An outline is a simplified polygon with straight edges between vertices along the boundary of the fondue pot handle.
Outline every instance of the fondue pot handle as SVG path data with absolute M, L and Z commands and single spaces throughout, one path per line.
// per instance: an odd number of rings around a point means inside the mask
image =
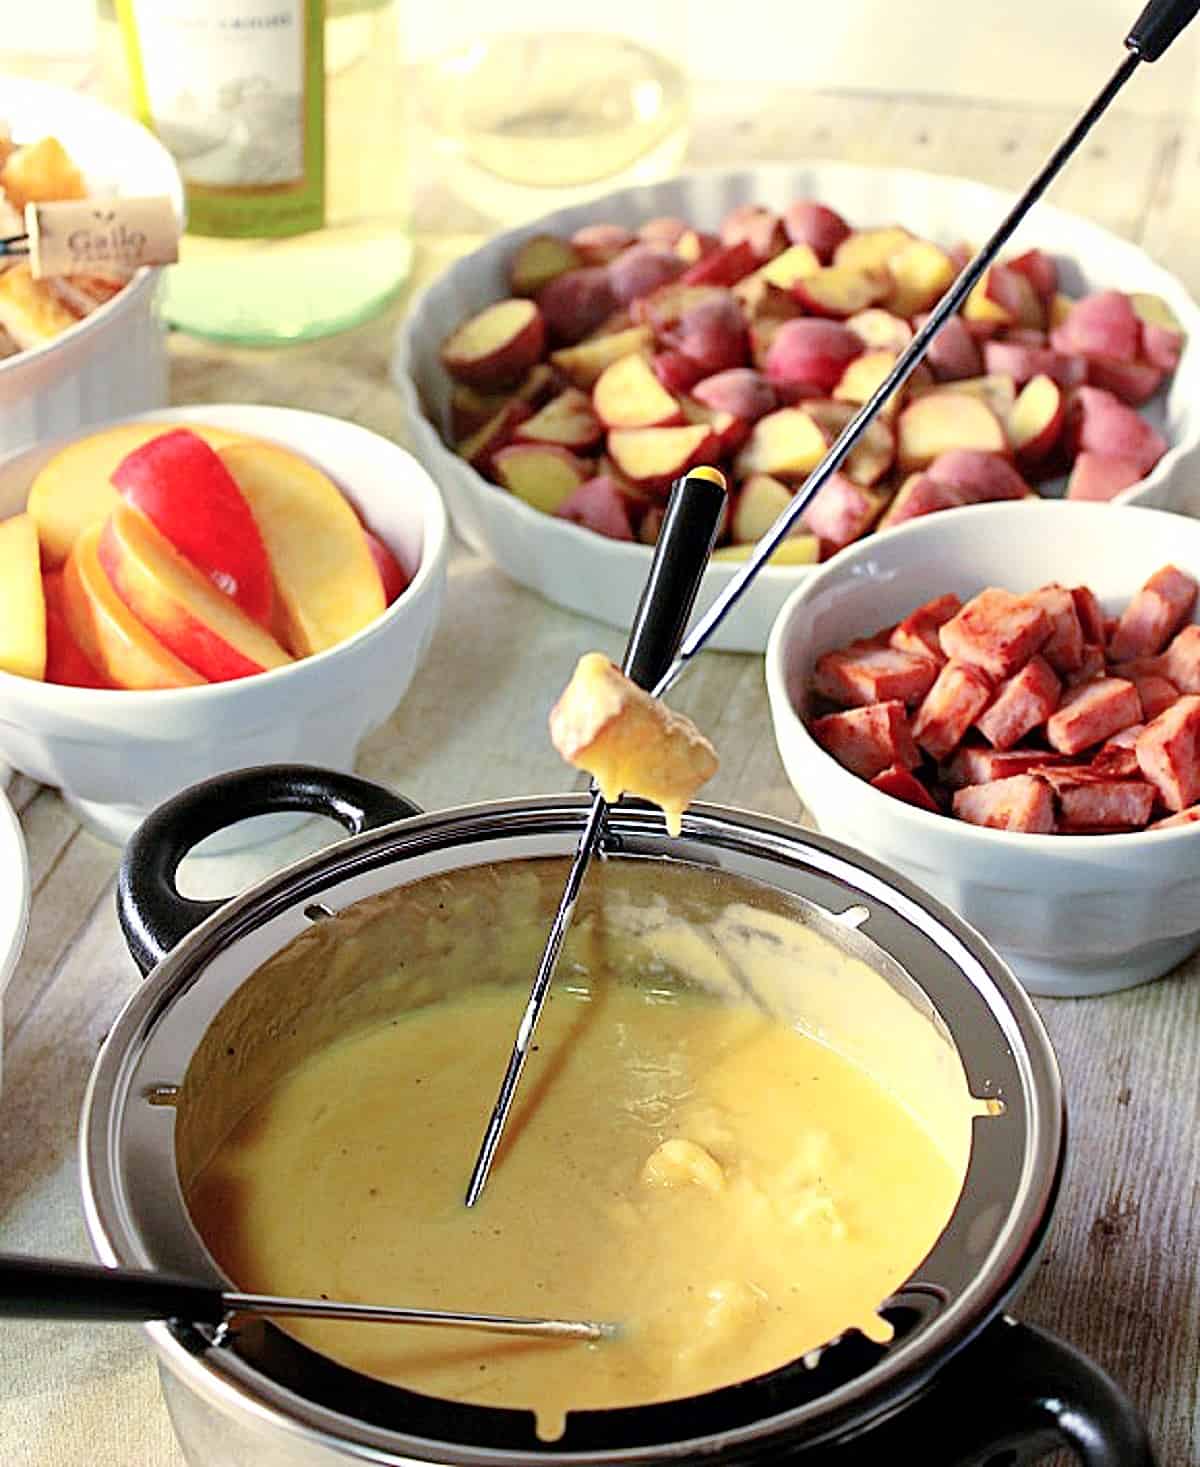
M 117 901 L 119 919 L 130 952 L 144 975 L 193 929 L 224 904 L 184 897 L 176 886 L 179 864 L 197 844 L 219 831 L 256 816 L 299 811 L 333 818 L 354 835 L 422 813 L 419 805 L 382 787 L 350 774 L 307 765 L 280 763 L 227 773 L 195 785 L 157 807 L 136 830 L 126 846 L 118 876 Z
M 920 1461 L 923 1467 L 1032 1467 L 1051 1451 L 1068 1447 L 1084 1467 L 1154 1467 L 1154 1458 L 1144 1426 L 1135 1408 L 1114 1381 L 1085 1355 L 1052 1334 L 1004 1316 L 991 1325 L 941 1370 L 928 1390 L 879 1429 L 859 1436 L 847 1453 L 847 1467 L 877 1467 L 881 1461 Z

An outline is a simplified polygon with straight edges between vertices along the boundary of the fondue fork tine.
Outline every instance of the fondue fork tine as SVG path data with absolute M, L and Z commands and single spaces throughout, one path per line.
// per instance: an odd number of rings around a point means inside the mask
M 623 664 L 623 673 L 642 688 L 652 687 L 674 655 L 687 624 L 715 540 L 726 498 L 724 477 L 715 469 L 700 467 L 675 483 L 665 514 L 651 567 L 635 614 Z M 586 873 L 600 836 L 607 804 L 594 782 L 591 805 L 546 943 L 491 1115 L 486 1127 L 465 1196 L 466 1207 L 475 1206 L 485 1186 L 502 1136 Z
M 0 1255 L 0 1317 L 104 1321 L 176 1318 L 196 1323 L 220 1324 L 235 1313 L 468 1329 L 533 1338 L 592 1341 L 615 1336 L 617 1325 L 600 1322 L 409 1308 L 227 1291 L 210 1284 L 151 1271 L 120 1269 L 41 1258 Z

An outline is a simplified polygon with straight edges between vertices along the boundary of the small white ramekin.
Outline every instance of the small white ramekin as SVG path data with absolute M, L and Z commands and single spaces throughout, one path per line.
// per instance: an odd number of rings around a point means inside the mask
M 167 335 L 155 309 L 160 270 L 143 268 L 113 299 L 41 347 L 0 360 L 0 455 L 115 417 L 162 406 L 168 401 Z M 18 142 L 56 135 L 97 195 L 168 196 L 182 221 L 184 204 L 181 179 L 171 155 L 146 128 L 89 97 L 44 83 L 0 76 L 0 117 Z
M 199 780 L 234 769 L 273 762 L 306 762 L 351 771 L 358 746 L 398 706 L 432 638 L 444 594 L 449 539 L 448 522 L 439 493 L 428 475 L 404 449 L 362 427 L 322 415 L 274 407 L 243 405 L 202 406 L 137 415 L 128 421 L 200 422 L 276 442 L 305 456 L 329 474 L 413 578 L 387 610 L 357 635 L 313 657 L 244 679 L 190 688 L 155 691 L 98 690 L 56 686 L 0 672 L 0 758 L 42 782 L 58 787 L 93 833 L 122 844 L 146 815 L 162 801 Z M 0 518 L 21 510 L 33 475 L 63 444 L 59 440 L 0 462 Z
M 891 623 L 937 595 L 952 592 L 965 599 L 988 585 L 1024 592 L 1050 581 L 1093 587 L 1109 615 L 1121 610 L 1145 579 L 1169 562 L 1200 578 L 1200 522 L 1162 511 L 1110 504 L 1029 502 L 986 504 L 927 516 L 853 546 L 813 575 L 785 604 L 772 630 L 766 653 L 766 677 L 777 745 L 790 782 L 823 830 L 896 867 L 954 909 L 996 945 L 1030 992 L 1071 997 L 1113 991 L 1158 977 L 1200 946 L 1200 825 L 1162 831 L 1086 836 L 1030 835 L 982 828 L 922 810 L 882 793 L 841 766 L 813 740 L 804 723 L 811 672 L 819 655 Z

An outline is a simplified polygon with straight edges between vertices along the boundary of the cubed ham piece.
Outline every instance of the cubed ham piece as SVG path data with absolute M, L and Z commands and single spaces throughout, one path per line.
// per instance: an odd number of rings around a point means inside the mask
M 950 788 L 959 788 L 1007 778 L 1067 762 L 1067 756 L 1036 749 L 1015 749 L 1002 752 L 982 744 L 964 744 L 942 771 L 942 779 Z
M 949 593 L 924 604 L 901 621 L 892 632 L 890 641 L 892 646 L 915 655 L 931 657 L 939 666 L 947 660 L 940 644 L 939 629 L 961 610 L 962 603 L 956 595 Z
M 1198 586 L 1193 577 L 1169 564 L 1155 573 L 1133 597 L 1121 615 L 1108 647 L 1108 655 L 1112 661 L 1156 655 L 1162 651 L 1190 614 L 1196 601 Z
M 945 759 L 961 741 L 970 727 L 987 705 L 992 695 L 992 685 L 988 678 L 970 664 L 951 659 L 941 670 L 918 710 L 912 726 L 913 737 L 935 760 Z
M 937 665 L 928 657 L 915 656 L 887 645 L 885 637 L 859 640 L 842 649 L 826 653 L 817 661 L 813 685 L 821 695 L 845 707 L 865 706 L 894 699 L 910 704 L 919 703 L 927 694 L 937 674 Z
M 996 681 L 1010 677 L 1047 641 L 1053 629 L 1050 617 L 1045 610 L 1021 597 L 998 588 L 988 588 L 978 594 L 939 630 L 941 647 L 949 658 L 974 665 Z
M 1051 666 L 1039 655 L 1035 655 L 1019 672 L 1001 684 L 988 708 L 976 721 L 976 725 L 996 750 L 1009 750 L 1026 735 L 1046 721 L 1058 706 L 1062 687 Z
M 1098 599 L 1087 586 L 1071 588 L 1071 594 L 1084 636 L 1085 643 L 1103 645 L 1106 641 L 1105 620 L 1103 610 Z
M 1167 678 L 1159 674 L 1151 674 L 1136 675 L 1129 679 L 1137 689 L 1142 708 L 1143 720 L 1150 721 L 1172 704 L 1180 695 L 1180 689 Z
M 1091 768 L 1047 768 L 1041 774 L 1057 796 L 1060 826 L 1075 832 L 1141 828 L 1148 822 L 1155 800 L 1155 787 L 1140 778 L 1123 779 Z
M 1064 680 L 1068 687 L 1073 687 L 1106 675 L 1107 665 L 1103 647 L 1085 642 L 1080 667 L 1065 675 Z
M 940 813 L 939 808 L 923 784 L 907 768 L 897 765 L 879 773 L 871 781 L 872 785 L 883 792 L 908 803 L 936 814 Z
M 1040 654 L 1056 672 L 1065 674 L 1077 670 L 1083 663 L 1085 639 L 1073 596 L 1065 587 L 1051 584 L 1029 593 L 1024 599 L 1032 604 L 1041 606 L 1051 619 L 1052 632 L 1040 649 Z
M 1200 694 L 1200 625 L 1187 625 L 1170 642 L 1161 660 L 1161 673 L 1179 688 L 1181 692 L 1189 694 Z
M 1147 826 L 1147 830 L 1156 830 L 1172 828 L 1200 822 L 1200 805 L 1195 805 L 1154 822 Z
M 1136 741 L 1135 749 L 1138 763 L 1144 778 L 1155 786 L 1164 805 L 1171 811 L 1180 811 L 1200 800 L 1200 696 L 1189 695 L 1181 698 L 1147 725 Z
M 1053 796 L 1049 786 L 1040 775 L 1020 774 L 1011 777 L 961 789 L 953 796 L 953 812 L 959 818 L 972 824 L 1016 832 L 1049 834 L 1055 831 L 1055 817 Z
M 1072 755 L 1098 744 L 1133 723 L 1142 721 L 1142 712 L 1137 690 L 1131 682 L 1119 678 L 1102 677 L 1068 690 L 1058 709 L 1049 719 L 1046 726 L 1046 736 L 1051 746 L 1059 752 Z
M 909 728 L 904 703 L 895 699 L 832 714 L 814 721 L 811 730 L 818 742 L 842 765 L 861 777 L 870 780 L 891 766 L 914 767 L 921 759 Z
M 1097 773 L 1102 773 L 1111 777 L 1128 778 L 1141 777 L 1135 750 L 1136 740 L 1145 726 L 1143 722 L 1130 726 L 1108 740 L 1094 756 L 1089 767 Z

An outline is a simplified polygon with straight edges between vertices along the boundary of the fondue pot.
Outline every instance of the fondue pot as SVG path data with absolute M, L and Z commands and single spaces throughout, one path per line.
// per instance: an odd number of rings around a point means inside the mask
M 189 1463 L 205 1467 L 322 1467 L 353 1463 L 512 1467 L 516 1464 L 815 1462 L 838 1467 L 1018 1467 L 1064 1445 L 1089 1467 L 1145 1467 L 1153 1461 L 1140 1420 L 1113 1382 L 1067 1344 L 1004 1313 L 1036 1262 L 1050 1219 L 1064 1157 L 1064 1108 L 1056 1062 L 1035 1010 L 1006 967 L 973 930 L 898 874 L 835 841 L 782 821 L 711 805 L 692 805 L 677 839 L 667 836 L 659 810 L 624 800 L 608 813 L 602 855 L 646 873 L 671 862 L 710 882 L 716 874 L 754 883 L 829 942 L 867 964 L 930 1021 L 955 1049 L 972 1093 L 994 1113 L 976 1119 L 963 1189 L 953 1217 L 922 1265 L 881 1308 L 895 1335 L 885 1346 L 852 1331 L 812 1356 L 748 1381 L 682 1401 L 571 1413 L 560 1439 L 539 1440 L 531 1413 L 442 1400 L 363 1376 L 316 1353 L 269 1322 L 214 1327 L 177 1320 L 147 1326 L 171 1417 Z M 588 812 L 586 795 L 499 801 L 430 814 L 357 777 L 302 766 L 275 766 L 222 776 L 186 791 L 151 814 L 127 846 L 117 900 L 128 945 L 147 978 L 113 1025 L 91 1077 L 82 1123 L 82 1187 L 91 1240 L 103 1262 L 224 1281 L 189 1218 L 177 1169 L 179 1135 L 216 1080 L 189 1100 L 185 1074 L 228 1035 L 286 1051 L 303 995 L 282 993 L 272 1006 L 248 1002 L 254 975 L 289 943 L 358 902 L 482 864 L 564 861 L 573 853 Z M 196 843 L 243 818 L 298 809 L 334 817 L 352 834 L 223 904 L 183 898 L 174 881 L 179 862 Z M 353 964 L 331 960 L 320 969 L 321 1004 L 337 1006 L 337 984 L 354 984 Z

